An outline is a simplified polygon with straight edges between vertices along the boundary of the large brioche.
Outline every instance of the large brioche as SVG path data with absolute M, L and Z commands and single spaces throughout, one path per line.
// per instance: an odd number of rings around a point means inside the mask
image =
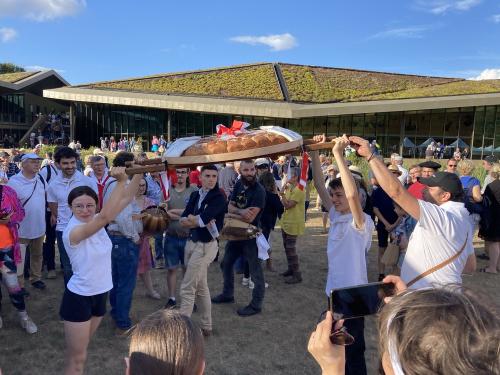
M 211 137 L 202 139 L 195 144 L 191 146 L 184 151 L 184 156 L 197 156 L 218 154 L 238 152 L 246 150 L 267 147 L 288 142 L 286 138 L 278 134 L 261 130 L 251 131 L 225 140 L 215 137 Z

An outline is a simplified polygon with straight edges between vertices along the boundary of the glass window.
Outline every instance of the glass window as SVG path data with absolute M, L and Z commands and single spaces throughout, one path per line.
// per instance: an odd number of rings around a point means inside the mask
M 364 134 L 364 115 L 362 114 L 360 115 L 353 115 L 352 120 L 352 130 L 350 134 L 354 135 L 363 136 Z
M 339 124 L 340 118 L 337 116 L 333 117 L 328 117 L 327 129 L 326 134 L 328 136 L 338 136 L 339 134 Z
M 496 112 L 496 107 L 494 106 L 490 106 L 486 107 L 485 117 L 484 132 L 484 136 L 487 138 L 492 138 L 494 135 L 495 128 Z
M 387 135 L 392 136 L 399 136 L 401 131 L 401 126 L 403 119 L 403 113 L 401 112 L 393 112 L 389 114 L 388 118 L 388 122 Z
M 474 118 L 474 131 L 473 146 L 474 148 L 478 147 L 482 147 L 482 142 L 484 133 L 484 129 L 485 111 L 484 107 L 476 107 Z
M 327 132 L 328 118 L 326 117 L 318 117 L 314 119 L 314 132 L 312 132 L 316 135 L 321 134 L 326 134 Z
M 460 131 L 460 126 L 459 117 L 460 119 L 459 110 L 456 108 L 446 109 L 445 123 L 444 128 L 444 138 L 450 138 L 455 139 L 459 137 Z
M 460 120 L 459 135 L 462 139 L 467 138 L 471 139 L 470 138 L 472 134 L 474 121 L 474 109 L 473 107 L 470 107 L 466 108 L 461 108 L 460 111 Z
M 443 135 L 444 126 L 446 118 L 446 114 L 444 110 L 438 109 L 440 110 L 432 110 L 431 117 L 430 133 L 429 136 L 433 138 L 438 142 L 442 141 L 444 134 Z
M 289 129 L 298 133 L 301 134 L 301 127 L 300 120 L 298 119 L 290 119 L 289 124 L 288 122 L 288 127 Z
M 314 132 L 314 119 L 312 118 L 304 118 L 302 119 L 301 120 L 301 125 L 302 135 L 306 138 L 313 136 Z
M 351 134 L 351 126 L 352 116 L 350 115 L 344 115 L 340 117 L 339 135 L 346 134 Z

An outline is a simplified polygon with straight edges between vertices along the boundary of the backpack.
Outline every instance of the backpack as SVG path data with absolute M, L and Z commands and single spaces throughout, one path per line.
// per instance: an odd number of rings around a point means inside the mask
M 464 186 L 464 201 L 465 207 L 469 212 L 471 214 L 479 214 L 479 215 L 483 214 L 484 210 L 484 205 L 480 202 L 475 202 L 472 195 L 473 188 L 474 187 L 470 184 L 474 182 L 474 178 L 471 178 L 466 186 Z

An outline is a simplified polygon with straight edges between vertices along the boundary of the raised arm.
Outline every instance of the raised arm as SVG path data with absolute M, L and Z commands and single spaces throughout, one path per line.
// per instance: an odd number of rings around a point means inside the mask
M 332 206 L 332 204 L 330 196 L 325 186 L 324 176 L 322 172 L 320 163 L 319 159 L 319 155 L 318 151 L 311 151 L 310 155 L 312 162 L 313 179 L 314 185 L 323 205 L 328 212 Z M 324 142 L 324 136 L 318 136 L 314 139 L 319 142 Z
M 343 136 L 335 139 L 335 144 L 332 151 L 338 165 L 342 183 L 344 190 L 353 218 L 355 224 L 358 229 L 363 228 L 365 223 L 365 216 L 360 201 L 358 189 L 351 172 L 348 168 L 346 161 L 343 155 L 345 149 L 350 143 L 345 133 Z
M 118 214 L 130 203 L 133 197 L 130 188 L 127 192 L 126 182 L 127 184 L 128 177 L 125 173 L 125 167 L 113 167 L 110 171 L 110 175 L 117 180 L 116 185 L 110 197 L 103 207 L 100 213 L 93 218 L 90 222 L 78 226 L 70 232 L 70 240 L 71 244 L 76 244 L 94 234 L 110 222 L 115 219 Z M 133 177 L 132 181 L 128 186 L 134 184 L 137 190 L 141 175 L 138 174 Z
M 352 144 L 354 144 L 359 155 L 366 158 L 374 175 L 380 186 L 392 199 L 415 219 L 419 221 L 420 215 L 420 207 L 417 199 L 410 194 L 403 186 L 397 177 L 389 171 L 389 170 L 381 160 L 375 157 L 368 141 L 360 137 L 352 136 L 348 138 Z

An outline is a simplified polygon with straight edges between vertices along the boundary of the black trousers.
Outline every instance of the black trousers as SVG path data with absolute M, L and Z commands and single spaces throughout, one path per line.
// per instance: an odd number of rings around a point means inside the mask
M 346 346 L 346 356 L 345 375 L 366 375 L 367 373 L 366 364 L 364 354 L 365 350 L 364 329 L 364 318 L 358 318 L 356 319 L 349 319 L 344 321 L 344 325 L 349 333 L 354 337 L 355 341 L 352 345 Z
M 48 272 L 55 269 L 55 249 L 56 233 L 55 226 L 51 226 L 50 221 L 51 212 L 46 211 L 46 235 L 45 240 L 43 246 L 43 263 L 46 267 Z

